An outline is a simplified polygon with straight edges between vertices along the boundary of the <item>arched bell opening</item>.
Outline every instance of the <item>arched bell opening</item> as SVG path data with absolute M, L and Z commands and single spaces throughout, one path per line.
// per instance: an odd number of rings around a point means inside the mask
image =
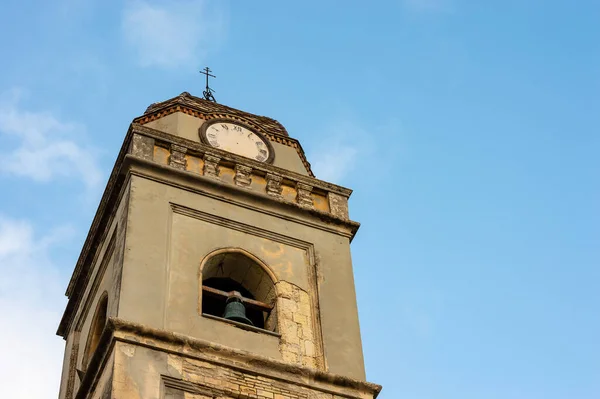
M 91 358 L 96 350 L 100 340 L 100 338 L 106 324 L 108 308 L 108 296 L 105 291 L 99 300 L 96 308 L 89 331 L 84 353 L 82 364 L 83 371 L 86 369 Z
M 221 250 L 208 256 L 201 266 L 202 294 L 201 308 L 202 314 L 213 316 L 237 322 L 272 331 L 276 330 L 275 300 L 276 296 L 275 287 L 271 272 L 254 257 L 242 250 L 236 249 L 234 250 Z

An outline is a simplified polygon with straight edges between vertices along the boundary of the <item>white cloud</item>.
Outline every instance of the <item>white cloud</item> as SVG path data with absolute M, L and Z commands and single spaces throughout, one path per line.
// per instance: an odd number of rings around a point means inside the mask
M 357 124 L 349 121 L 344 118 L 340 118 L 340 120 L 323 129 L 317 137 L 317 143 L 309 147 L 308 156 L 311 166 L 317 178 L 334 183 L 340 184 L 358 165 L 361 159 L 370 155 L 374 147 L 370 139 L 372 132 L 368 132 Z
M 353 170 L 357 161 L 356 160 L 359 150 L 356 146 L 349 144 L 345 144 L 340 137 L 334 137 L 327 140 L 327 144 L 323 143 L 310 157 L 311 162 L 311 166 L 317 178 L 334 183 L 338 183 Z
M 64 293 L 64 278 L 50 259 L 49 251 L 57 242 L 59 238 L 63 239 L 70 230 L 57 230 L 44 237 L 39 238 L 35 236 L 32 226 L 26 221 L 8 219 L 0 216 L 0 305 L 0 315 L 3 327 L 0 331 L 0 374 L 6 383 L 0 385 L 0 397 L 25 398 L 57 398 L 65 342 L 55 334 L 65 304 Z
M 76 139 L 76 134 L 81 134 L 85 129 L 81 126 L 73 123 L 63 122 L 49 112 L 30 111 L 21 108 L 19 102 L 19 95 L 13 93 L 8 100 L 0 102 L 0 136 L 5 138 L 4 142 L 9 142 L 11 137 L 16 144 L 13 149 L 4 149 L 9 153 L 0 160 L 0 171 L 18 176 L 28 177 L 36 181 L 47 182 L 59 176 L 79 178 L 89 188 L 96 188 L 102 180 L 102 175 L 96 161 L 95 155 L 91 149 L 78 143 Z
M 208 2 L 200 0 L 176 0 L 160 3 L 141 0 L 131 0 L 125 8 L 122 17 L 122 27 L 126 43 L 135 51 L 139 63 L 143 66 L 156 66 L 166 68 L 171 68 L 186 65 L 198 66 L 200 61 L 211 47 L 219 42 L 223 34 L 223 16 L 218 8 L 210 7 Z
M 321 129 L 317 130 L 311 140 L 307 142 L 307 157 L 317 178 L 336 184 L 346 184 L 354 175 L 364 179 L 366 173 L 370 176 L 368 180 L 372 182 L 381 178 L 393 169 L 393 164 L 407 155 L 403 136 L 403 129 L 401 121 L 395 117 L 369 124 L 358 122 L 352 112 L 342 111 L 332 122 Z M 377 165 L 378 173 L 373 173 L 374 166 Z

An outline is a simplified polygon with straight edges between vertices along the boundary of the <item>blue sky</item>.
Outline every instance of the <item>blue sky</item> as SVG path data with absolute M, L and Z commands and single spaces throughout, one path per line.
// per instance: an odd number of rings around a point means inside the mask
M 218 102 L 280 120 L 303 145 L 318 177 L 353 188 L 350 216 L 363 224 L 352 245 L 360 317 L 368 379 L 383 385 L 382 399 L 600 398 L 600 268 L 600 194 L 598 153 L 600 149 L 600 4 L 595 1 L 540 1 L 399 0 L 374 2 L 174 1 L 4 0 L 0 20 L 0 184 L 0 313 L 5 326 L 0 333 L 0 371 L 7 383 L 0 387 L 1 396 L 20 398 L 56 398 L 63 343 L 54 333 L 65 303 L 63 293 L 129 122 L 149 105 L 187 91 L 200 96 L 204 85 L 198 70 L 209 64 L 217 76 L 214 86 Z

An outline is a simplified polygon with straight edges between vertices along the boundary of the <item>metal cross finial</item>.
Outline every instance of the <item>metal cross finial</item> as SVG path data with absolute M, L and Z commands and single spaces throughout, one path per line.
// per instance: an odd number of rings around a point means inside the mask
M 206 76 L 206 88 L 203 92 L 204 99 L 215 102 L 216 104 L 216 100 L 213 95 L 214 90 L 209 87 L 209 76 L 212 77 L 216 78 L 217 77 L 209 72 L 213 72 L 207 67 L 206 67 L 199 73 L 207 75 Z

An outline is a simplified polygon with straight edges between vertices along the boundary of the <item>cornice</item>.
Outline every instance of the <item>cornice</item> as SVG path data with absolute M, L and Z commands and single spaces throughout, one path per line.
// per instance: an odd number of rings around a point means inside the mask
M 346 219 L 315 209 L 306 208 L 296 203 L 288 202 L 260 193 L 241 189 L 235 186 L 213 179 L 153 163 L 127 154 L 124 160 L 124 169 L 131 175 L 141 177 L 223 201 L 258 212 L 333 233 L 344 236 L 351 241 L 360 227 L 360 223 Z M 258 206 L 243 201 L 227 198 L 220 194 L 216 194 L 215 190 L 222 193 L 233 193 L 241 198 L 247 197 L 256 200 L 262 205 Z M 287 215 L 281 212 L 268 209 L 267 204 L 285 209 L 294 216 Z M 329 224 L 338 225 L 348 229 L 347 233 L 326 225 Z M 210 186 L 214 190 L 206 190 Z
M 169 143 L 177 144 L 200 154 L 207 153 L 217 154 L 221 159 L 230 161 L 237 164 L 240 163 L 247 164 L 256 170 L 261 170 L 265 172 L 276 173 L 288 179 L 301 182 L 314 187 L 333 192 L 348 197 L 352 194 L 352 190 L 344 187 L 295 172 L 275 166 L 263 163 L 225 151 L 197 142 L 167 133 L 133 122 L 130 129 L 134 132 Z M 289 138 L 285 139 L 297 142 L 297 140 Z
M 160 110 L 166 109 L 173 105 L 179 104 L 191 109 L 196 110 L 207 115 L 214 114 L 224 114 L 241 117 L 247 120 L 251 120 L 255 124 L 259 125 L 263 128 L 279 135 L 288 136 L 288 132 L 282 124 L 276 120 L 269 117 L 257 115 L 218 103 L 194 96 L 187 92 L 184 92 L 179 95 L 168 100 L 150 105 L 143 115 L 148 115 Z
M 96 385 L 111 353 L 117 342 L 121 342 L 137 346 L 141 346 L 187 358 L 200 360 L 221 367 L 233 369 L 239 372 L 282 381 L 325 393 L 332 394 L 338 397 L 354 398 L 359 396 L 348 394 L 348 390 L 370 395 L 375 399 L 382 389 L 380 385 L 298 365 L 289 364 L 282 361 L 262 356 L 195 338 L 185 335 L 151 327 L 117 318 L 109 318 L 100 339 L 98 347 L 91 359 L 88 368 L 75 398 L 80 399 L 86 398 Z

